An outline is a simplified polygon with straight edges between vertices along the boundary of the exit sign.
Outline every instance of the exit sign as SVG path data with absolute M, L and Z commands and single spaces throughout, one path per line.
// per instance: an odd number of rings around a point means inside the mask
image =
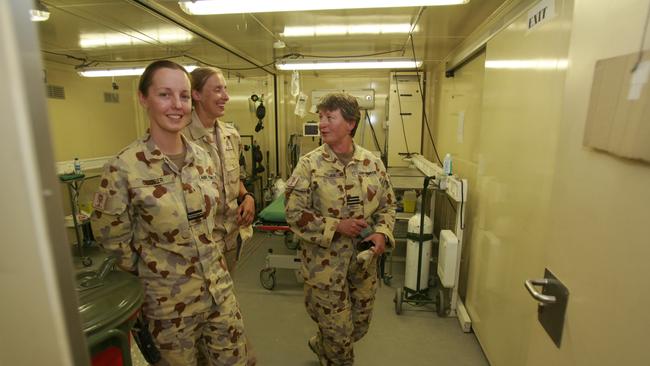
M 542 0 L 528 12 L 528 30 L 530 31 L 534 28 L 543 24 L 555 17 L 555 0 Z

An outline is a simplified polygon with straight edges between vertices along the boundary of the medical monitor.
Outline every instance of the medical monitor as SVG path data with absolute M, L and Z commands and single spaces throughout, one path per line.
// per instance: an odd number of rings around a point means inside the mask
M 315 136 L 320 136 L 319 127 L 318 123 L 310 122 L 303 124 L 303 136 L 310 136 L 314 137 Z

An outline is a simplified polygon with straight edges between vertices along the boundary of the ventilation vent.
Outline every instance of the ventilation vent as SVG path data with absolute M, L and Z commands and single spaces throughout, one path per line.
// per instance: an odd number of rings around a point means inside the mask
M 64 86 L 49 85 L 49 83 L 46 87 L 47 96 L 48 98 L 57 99 L 65 99 L 65 95 Z
M 119 103 L 119 94 L 117 93 L 109 92 L 105 92 L 104 95 L 104 102 L 107 103 Z
M 410 74 L 401 74 L 395 73 L 394 77 L 397 82 L 407 82 L 405 83 L 412 82 L 418 82 L 420 79 L 420 75 Z

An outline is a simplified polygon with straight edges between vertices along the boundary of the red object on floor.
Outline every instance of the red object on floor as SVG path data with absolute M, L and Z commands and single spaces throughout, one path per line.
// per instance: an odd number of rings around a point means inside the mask
M 92 358 L 92 366 L 123 366 L 123 362 L 121 350 L 117 347 L 111 346 L 99 353 L 94 355 Z

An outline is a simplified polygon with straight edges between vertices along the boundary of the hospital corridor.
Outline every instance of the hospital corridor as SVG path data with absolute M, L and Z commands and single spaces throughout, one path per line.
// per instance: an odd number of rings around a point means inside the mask
M 284 246 L 282 238 L 276 235 L 259 234 L 251 242 L 250 252 L 242 261 L 242 271 L 235 275 L 237 295 L 245 315 L 246 325 L 252 339 L 260 339 L 252 343 L 259 363 L 267 365 L 313 365 L 317 363 L 305 342 L 313 331 L 312 321 L 303 310 L 302 287 L 291 270 L 277 271 L 277 284 L 271 293 L 260 285 L 259 270 L 264 267 L 266 254 L 269 248 L 280 254 L 291 254 Z M 355 348 L 356 365 L 396 365 L 406 363 L 414 365 L 440 364 L 467 365 L 488 365 L 478 343 L 474 337 L 462 332 L 455 319 L 433 316 L 431 307 L 412 307 L 401 316 L 396 316 L 393 303 L 394 287 L 382 286 L 378 291 L 378 297 L 373 320 L 369 334 Z M 424 337 L 435 341 L 435 347 L 422 347 L 421 341 Z M 397 286 L 403 278 L 395 278 L 394 282 Z
M 372 1 L 72 0 L 0 0 L 0 108 L 3 112 L 0 161 L 5 170 L 1 192 L 3 249 L 0 259 L 0 366 L 398 366 L 573 366 L 650 365 L 650 285 L 650 0 L 376 0 Z

